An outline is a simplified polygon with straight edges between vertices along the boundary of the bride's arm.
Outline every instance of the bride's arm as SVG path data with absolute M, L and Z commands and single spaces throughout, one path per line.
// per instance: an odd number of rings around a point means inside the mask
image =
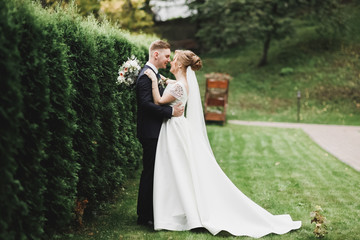
M 157 78 L 155 74 L 152 70 L 149 69 L 145 71 L 145 74 L 151 79 L 152 83 L 152 91 L 154 102 L 154 103 L 158 105 L 162 105 L 167 104 L 176 100 L 177 99 L 173 96 L 169 94 L 165 94 L 162 96 L 160 96 Z

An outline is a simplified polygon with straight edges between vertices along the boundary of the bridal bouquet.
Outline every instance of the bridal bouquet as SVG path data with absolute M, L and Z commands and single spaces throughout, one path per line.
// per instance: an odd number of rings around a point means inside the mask
M 131 56 L 131 58 L 128 58 L 128 60 L 120 66 L 119 71 L 118 70 L 119 75 L 116 82 L 119 85 L 123 83 L 128 86 L 134 84 L 137 77 L 141 68 L 139 60 L 134 56 Z

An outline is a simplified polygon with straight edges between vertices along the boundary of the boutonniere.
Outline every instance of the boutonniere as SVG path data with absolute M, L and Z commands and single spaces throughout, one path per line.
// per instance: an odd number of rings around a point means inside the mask
M 165 88 L 166 82 L 168 79 L 169 78 L 163 78 L 160 77 L 159 81 L 158 79 L 158 85 L 162 86 L 162 88 Z

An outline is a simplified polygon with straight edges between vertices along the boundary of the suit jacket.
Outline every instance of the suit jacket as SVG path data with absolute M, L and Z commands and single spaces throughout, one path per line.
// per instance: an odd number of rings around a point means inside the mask
M 166 119 L 171 118 L 172 114 L 172 107 L 165 105 L 158 105 L 154 104 L 152 93 L 152 82 L 150 78 L 144 73 L 148 68 L 153 69 L 146 64 L 141 71 L 137 79 L 136 83 L 137 105 L 137 136 L 140 140 L 145 139 L 158 138 L 163 120 Z M 164 89 L 160 86 L 160 94 L 162 95 Z

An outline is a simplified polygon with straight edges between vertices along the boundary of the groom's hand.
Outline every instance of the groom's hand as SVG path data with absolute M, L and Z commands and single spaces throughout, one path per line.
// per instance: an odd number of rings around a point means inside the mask
M 178 117 L 182 115 L 184 111 L 184 107 L 180 105 L 182 104 L 180 103 L 179 103 L 173 107 L 173 115 L 174 117 Z

